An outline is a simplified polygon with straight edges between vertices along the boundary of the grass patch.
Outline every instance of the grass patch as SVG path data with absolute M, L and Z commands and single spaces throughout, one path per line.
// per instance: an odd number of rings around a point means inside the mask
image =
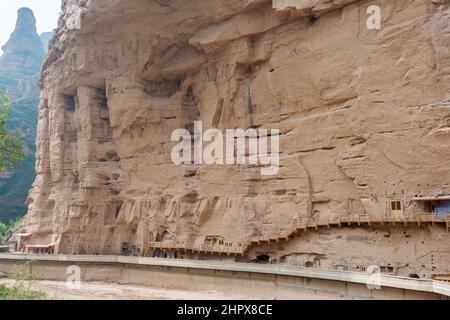
M 0 300 L 43 300 L 47 298 L 46 292 L 36 291 L 31 288 L 32 283 L 28 282 L 16 282 L 14 286 L 10 287 L 0 284 Z
M 12 274 L 0 274 L 0 279 L 5 278 L 13 281 L 12 285 L 0 284 L 0 300 L 43 300 L 48 299 L 47 294 L 44 292 L 33 289 L 33 284 L 40 278 L 35 274 L 31 273 L 27 273 L 23 270 L 16 269 Z M 36 262 L 32 260 L 25 262 L 25 267 L 30 269 Z

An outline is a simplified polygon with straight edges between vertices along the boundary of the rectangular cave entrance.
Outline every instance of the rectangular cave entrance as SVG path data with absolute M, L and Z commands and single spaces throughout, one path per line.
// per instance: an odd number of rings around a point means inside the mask
M 450 218 L 450 196 L 427 196 L 423 197 L 416 197 L 411 200 L 417 202 L 422 209 L 424 213 L 433 215 L 435 219 L 443 220 Z
M 402 216 L 404 212 L 403 208 L 403 204 L 401 200 L 394 199 L 396 200 L 390 200 L 390 215 L 393 217 L 397 217 Z
M 205 239 L 204 244 L 207 246 L 213 246 L 218 245 L 223 246 L 224 244 L 224 237 L 220 236 L 206 236 Z

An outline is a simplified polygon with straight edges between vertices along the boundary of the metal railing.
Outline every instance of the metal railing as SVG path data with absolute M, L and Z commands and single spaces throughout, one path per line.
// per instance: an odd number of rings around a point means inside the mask
M 418 225 L 431 223 L 432 225 L 445 224 L 447 231 L 450 231 L 450 214 L 443 215 L 427 214 L 409 214 L 398 216 L 384 216 L 356 215 L 341 216 L 330 218 L 320 218 L 300 217 L 296 219 L 290 229 L 279 230 L 269 234 L 253 236 L 247 238 L 242 241 L 231 243 L 231 245 L 207 244 L 195 244 L 176 241 L 158 242 L 149 242 L 149 249 L 173 250 L 197 253 L 215 254 L 244 255 L 252 246 L 271 242 L 288 241 L 302 231 L 317 230 L 320 228 L 343 227 L 348 227 L 354 225 L 367 225 L 402 224 L 406 225 L 411 224 L 416 224 Z

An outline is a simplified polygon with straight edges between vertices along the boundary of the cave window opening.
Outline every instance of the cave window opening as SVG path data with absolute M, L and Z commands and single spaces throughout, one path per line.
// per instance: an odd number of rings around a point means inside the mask
M 172 96 L 179 91 L 182 85 L 182 79 L 177 79 L 173 80 L 160 78 L 162 79 L 158 79 L 151 81 L 144 81 L 144 85 L 145 85 L 144 89 L 145 93 L 152 97 L 157 98 L 168 98 Z
M 76 111 L 77 101 L 77 97 L 70 95 L 63 95 L 63 110 L 64 122 L 66 123 L 65 128 L 64 136 L 63 138 L 66 143 L 72 143 L 75 150 L 77 149 L 76 143 L 78 139 L 77 135 L 76 126 L 74 119 L 74 115 Z
M 320 267 L 321 263 L 320 264 L 320 259 L 316 258 L 314 258 L 313 261 L 313 267 L 317 267 L 316 268 Z
M 97 137 L 99 143 L 101 144 L 110 142 L 112 139 L 112 130 L 110 117 L 110 113 L 108 101 L 106 94 L 106 90 L 102 89 L 98 89 L 97 94 L 95 99 L 97 106 L 99 114 L 99 119 L 101 120 L 99 124 L 102 128 L 103 133 Z M 108 162 L 107 156 L 103 156 L 97 161 L 102 162 Z
M 393 273 L 394 269 L 392 266 L 382 266 L 380 267 L 381 273 Z
M 366 272 L 367 270 L 366 266 L 358 266 L 357 269 L 359 272 Z
M 159 258 L 161 255 L 161 251 L 158 249 L 153 252 L 153 257 Z
M 258 263 L 265 264 L 269 264 L 270 262 L 270 256 L 263 254 L 262 255 L 258 255 L 256 258 L 256 262 Z
M 436 211 L 436 207 L 437 207 L 435 202 L 425 202 L 425 212 L 430 213 L 435 213 Z
M 224 243 L 224 239 L 220 236 L 207 236 L 204 241 L 205 245 L 209 245 L 210 246 L 220 244 L 218 245 L 222 245 Z
M 64 97 L 64 102 L 66 110 L 70 112 L 75 112 L 75 98 L 74 96 L 66 95 Z
M 309 21 L 310 25 L 314 25 L 317 21 L 318 19 L 319 21 L 319 17 L 313 15 L 309 17 Z
M 198 105 L 197 99 L 194 94 L 193 88 L 189 87 L 186 92 L 182 99 L 181 103 L 183 111 L 183 115 L 185 123 L 185 127 L 193 136 L 192 138 L 194 139 L 195 132 L 194 131 L 194 122 L 200 119 L 200 111 Z
M 391 215 L 399 215 L 403 214 L 403 208 L 402 201 L 400 200 L 390 200 L 390 211 Z
M 122 203 L 118 203 L 116 204 L 115 213 L 115 218 L 117 219 L 120 213 L 120 211 L 122 207 Z

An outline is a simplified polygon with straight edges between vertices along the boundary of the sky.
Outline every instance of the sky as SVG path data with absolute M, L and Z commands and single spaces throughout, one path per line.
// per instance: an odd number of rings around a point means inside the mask
M 22 7 L 30 8 L 33 11 L 37 21 L 37 30 L 39 35 L 42 33 L 51 31 L 57 27 L 57 22 L 61 8 L 61 0 L 0 0 L 0 47 L 4 45 L 8 40 L 15 27 L 17 16 L 17 10 Z M 0 53 L 1 55 L 1 48 Z

